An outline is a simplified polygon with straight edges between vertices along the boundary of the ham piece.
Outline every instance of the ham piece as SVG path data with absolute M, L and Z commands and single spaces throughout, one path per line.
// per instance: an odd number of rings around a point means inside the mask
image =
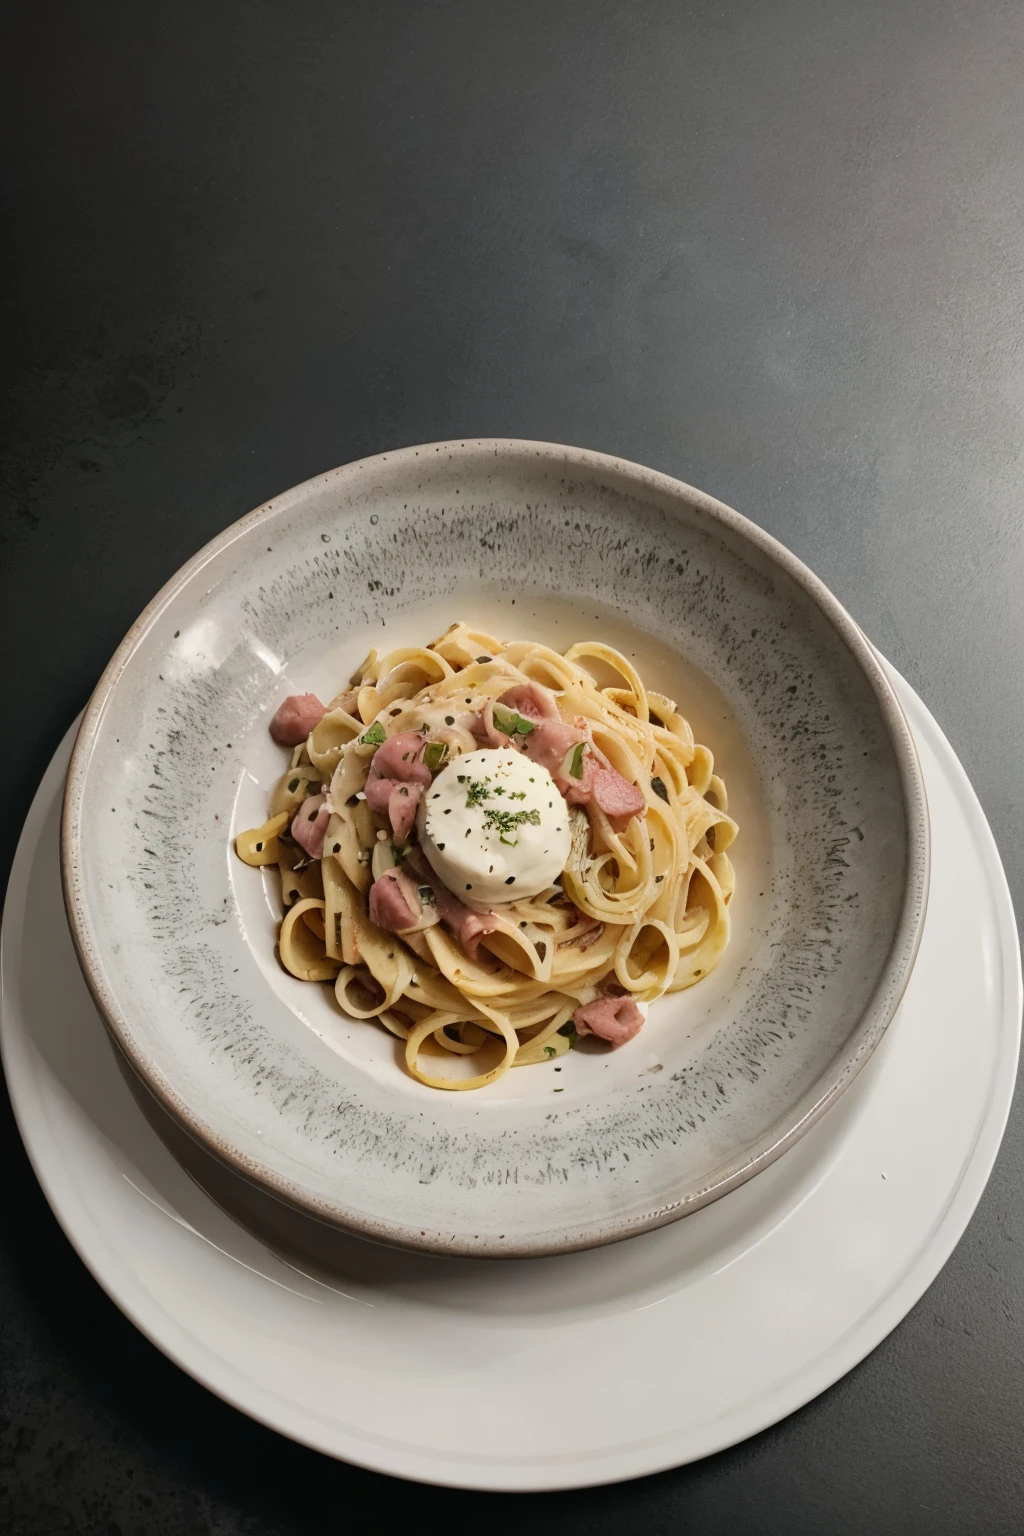
M 544 719 L 559 719 L 559 713 L 556 699 L 552 691 L 540 684 L 531 682 L 513 687 L 501 695 L 498 702 L 526 719 L 537 721 Z
M 320 794 L 304 800 L 291 824 L 291 833 L 296 842 L 314 859 L 321 859 L 327 827 L 331 814 L 324 795 Z
M 374 925 L 393 933 L 399 933 L 413 928 L 419 919 L 418 902 L 413 884 L 399 868 L 393 867 L 384 872 L 372 885 L 369 895 L 369 918 Z
M 270 722 L 269 728 L 272 738 L 279 744 L 285 746 L 295 746 L 305 741 L 309 734 L 320 722 L 327 711 L 325 706 L 314 693 L 286 697 Z
M 585 732 L 557 717 L 539 720 L 523 741 L 523 751 L 526 756 L 549 772 L 560 790 L 564 793 L 570 781 L 563 772 L 563 766 L 566 756 L 573 747 L 586 740 Z
M 431 783 L 431 771 L 422 761 L 424 739 L 420 733 L 409 731 L 389 738 L 375 751 L 365 788 L 366 799 L 372 810 L 388 815 L 396 838 L 404 841 L 412 829 L 418 804 L 424 788 Z
M 599 998 L 576 1009 L 573 1015 L 573 1020 L 579 1034 L 592 1034 L 610 1043 L 615 1049 L 635 1037 L 642 1027 L 644 1020 L 641 1010 L 630 997 Z
M 471 717 L 469 729 L 482 747 L 498 749 L 508 747 L 509 737 L 497 728 L 493 718 L 494 700 L 488 700 L 479 713 Z
M 596 804 L 613 822 L 622 823 L 644 812 L 646 804 L 642 791 L 613 769 L 601 765 L 588 754 L 584 754 L 582 780 L 567 779 L 566 800 L 571 805 L 583 805 Z
M 420 784 L 413 784 L 391 781 L 380 781 L 392 783 L 387 805 L 387 812 L 396 841 L 403 843 L 408 839 L 416 819 L 417 809 L 424 792 L 424 786 Z
M 418 879 L 433 890 L 439 918 L 470 955 L 475 955 L 480 938 L 499 929 L 502 924 L 494 913 L 477 911 L 468 907 L 456 898 L 437 876 L 419 847 L 411 849 L 404 863 L 413 870 Z

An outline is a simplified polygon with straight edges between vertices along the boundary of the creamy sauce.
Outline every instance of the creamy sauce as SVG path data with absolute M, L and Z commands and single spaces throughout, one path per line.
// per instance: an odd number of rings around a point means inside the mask
M 571 839 L 568 808 L 547 770 L 512 750 L 482 749 L 459 756 L 438 774 L 421 802 L 418 815 L 419 839 L 432 868 L 455 896 L 468 905 L 484 909 L 534 896 L 551 886 L 562 873 L 569 855 Z

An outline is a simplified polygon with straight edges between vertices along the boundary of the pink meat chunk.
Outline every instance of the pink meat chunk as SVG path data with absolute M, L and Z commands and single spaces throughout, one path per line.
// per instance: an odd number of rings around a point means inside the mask
M 498 729 L 493 718 L 494 701 L 488 700 L 478 714 L 472 716 L 469 721 L 469 728 L 474 736 L 484 747 L 497 749 L 507 747 L 509 743 L 509 737 Z
M 312 730 L 320 723 L 327 711 L 325 706 L 314 693 L 286 697 L 269 724 L 270 735 L 277 743 L 284 746 L 295 746 L 304 742 Z
M 387 778 L 375 778 L 371 776 L 367 781 L 365 788 L 366 800 L 372 810 L 382 814 L 388 814 L 390 798 L 392 791 L 398 784 L 398 780 Z
M 431 782 L 431 773 L 422 760 L 424 738 L 418 731 L 407 731 L 385 740 L 374 754 L 371 765 L 371 775 L 427 785 Z
M 312 858 L 318 859 L 322 857 L 325 835 L 331 812 L 327 804 L 325 795 L 321 794 L 304 800 L 291 824 L 291 833 L 295 840 Z
M 585 754 L 583 779 L 577 781 L 569 779 L 566 794 L 566 801 L 572 805 L 596 804 L 613 822 L 622 823 L 645 812 L 646 804 L 642 791 L 613 769 L 601 766 Z
M 513 687 L 501 695 L 498 702 L 526 719 L 537 721 L 544 719 L 559 719 L 557 702 L 552 691 L 540 684 L 531 682 Z
M 421 849 L 416 848 L 407 855 L 405 862 L 423 883 L 430 886 L 434 894 L 438 914 L 442 922 L 471 955 L 475 955 L 480 938 L 499 929 L 500 923 L 494 913 L 475 911 L 459 901 L 441 881 L 428 862 Z
M 370 889 L 368 906 L 370 921 L 376 926 L 390 932 L 399 933 L 411 929 L 419 919 L 418 902 L 412 882 L 397 868 L 393 867 L 384 872 L 374 883 Z
M 423 737 L 419 732 L 404 732 L 385 741 L 374 754 L 365 788 L 366 799 L 372 810 L 389 816 L 395 836 L 404 839 L 411 830 L 423 788 L 430 784 L 432 777 L 430 770 L 422 761 Z
M 418 805 L 424 792 L 424 786 L 420 784 L 408 784 L 390 780 L 392 786 L 388 800 L 387 811 L 394 836 L 397 840 L 404 843 L 411 832 L 416 819 Z
M 541 719 L 524 739 L 523 751 L 526 756 L 550 772 L 557 786 L 564 793 L 569 782 L 562 770 L 567 753 L 575 746 L 586 739 L 583 731 L 567 723 L 559 717 Z
M 629 997 L 609 997 L 597 999 L 576 1009 L 573 1015 L 573 1021 L 579 1034 L 591 1033 L 617 1048 L 635 1037 L 643 1026 L 644 1018 L 638 1005 Z

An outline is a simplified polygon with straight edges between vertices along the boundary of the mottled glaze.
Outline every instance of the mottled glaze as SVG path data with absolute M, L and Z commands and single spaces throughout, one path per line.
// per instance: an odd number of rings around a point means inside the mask
M 61 841 L 66 904 L 84 972 L 113 1034 L 142 1078 L 190 1132 L 243 1172 L 318 1216 L 373 1237 L 432 1250 L 485 1255 L 553 1252 L 615 1240 L 675 1218 L 720 1195 L 779 1155 L 841 1092 L 881 1036 L 898 1003 L 913 963 L 927 883 L 927 812 L 912 737 L 875 655 L 845 611 L 791 555 L 737 514 L 669 477 L 585 451 L 531 443 L 470 441 L 403 450 L 328 473 L 265 505 L 208 545 L 153 601 L 114 656 L 85 715 L 69 773 Z M 266 792 L 283 765 L 265 723 L 287 691 L 334 692 L 368 648 L 430 637 L 457 616 L 512 639 L 533 636 L 562 647 L 593 634 L 631 651 L 651 686 L 673 694 L 716 756 L 740 824 L 733 940 L 721 966 L 696 988 L 655 1005 L 638 1040 L 617 1053 L 577 1050 L 560 1065 L 515 1071 L 481 1094 L 439 1094 L 407 1079 L 385 1033 L 341 1016 L 329 991 L 284 977 L 273 960 L 273 917 L 259 875 L 231 860 L 231 833 L 263 817 Z

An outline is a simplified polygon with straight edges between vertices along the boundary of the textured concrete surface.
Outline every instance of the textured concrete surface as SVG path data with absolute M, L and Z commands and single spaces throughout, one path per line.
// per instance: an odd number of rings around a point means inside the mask
M 6 660 L 0 856 L 5 871 L 38 774 L 122 633 L 158 586 L 210 535 L 271 494 L 331 465 L 391 446 L 464 434 L 533 436 L 598 447 L 680 475 L 741 509 L 810 562 L 925 698 L 963 759 L 995 828 L 1018 906 L 1024 894 L 1021 836 L 1024 322 L 1024 14 L 996 0 L 647 4 L 354 3 L 178 0 L 166 7 L 40 3 L 9 10 L 2 68 L 3 425 L 0 638 Z M 280 1440 L 211 1398 L 149 1347 L 99 1291 L 61 1236 L 31 1175 L 7 1109 L 0 1118 L 0 1527 L 11 1535 L 269 1536 L 437 1519 L 565 1533 L 1011 1533 L 1021 1529 L 1024 1373 L 1024 1114 L 1017 1108 L 985 1200 L 949 1264 L 907 1321 L 852 1375 L 775 1430 L 701 1465 L 608 1490 L 518 1501 L 417 1489 L 332 1463 Z

